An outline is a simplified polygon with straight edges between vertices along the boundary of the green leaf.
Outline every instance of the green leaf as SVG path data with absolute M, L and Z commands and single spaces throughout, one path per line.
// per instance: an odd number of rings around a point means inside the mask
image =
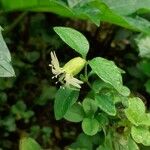
M 63 89 L 64 88 L 61 88 L 57 91 L 54 104 L 54 109 L 55 117 L 58 121 L 59 120 L 62 118 L 63 118 L 63 117 L 71 106 L 77 101 L 79 95 L 79 91 L 72 90 L 67 88 Z
M 110 84 L 106 83 L 99 79 L 100 80 L 97 80 L 93 83 L 92 88 L 93 89 L 95 93 L 99 93 L 102 89 L 113 89 L 113 88 Z
M 92 139 L 94 138 L 92 138 L 93 136 L 92 137 L 87 135 L 82 132 L 81 135 L 80 133 L 76 140 L 72 145 L 71 143 L 71 149 L 69 150 L 93 150 L 92 146 L 93 147 Z
M 101 19 L 99 15 L 100 10 L 98 10 L 98 9 L 93 7 L 89 5 L 83 5 L 83 6 L 79 4 L 80 5 L 78 5 L 74 8 L 73 9 L 74 12 L 76 17 L 79 18 L 83 19 L 87 19 L 94 23 L 98 26 L 100 26 L 100 21 Z
M 149 68 L 150 64 L 150 61 L 146 59 L 144 59 L 140 61 L 137 65 L 137 67 L 139 70 L 140 71 L 145 75 L 149 77 L 150 77 L 150 66 Z
M 149 127 L 139 126 L 138 127 L 132 126 L 131 131 L 132 138 L 138 143 L 141 143 L 146 146 L 150 146 L 150 134 Z
M 143 102 L 140 98 L 136 97 L 132 98 L 129 98 L 128 101 L 128 107 L 129 108 L 125 109 L 125 114 L 129 120 L 131 122 L 135 125 L 137 126 L 140 125 L 150 125 L 150 114 L 146 113 L 145 112 L 145 106 Z
M 99 130 L 99 123 L 96 119 L 90 118 L 85 118 L 82 123 L 82 128 L 85 134 L 92 136 L 96 134 Z
M 104 128 L 109 124 L 109 120 L 107 116 L 107 114 L 106 114 L 101 113 L 97 115 L 96 118 L 99 123 L 100 127 L 100 128 Z
M 86 114 L 91 115 L 89 114 L 94 115 L 95 111 L 96 113 L 97 108 L 96 104 L 94 100 L 90 98 L 85 98 L 82 103 L 83 107 L 84 110 Z
M 141 57 L 150 58 L 150 35 L 142 35 L 138 36 L 138 38 L 136 40 L 137 45 L 139 50 L 139 54 Z
M 95 1 L 90 2 L 91 8 L 92 10 L 92 7 L 96 8 L 100 11 L 98 13 L 101 20 L 102 21 L 104 21 L 118 25 L 126 28 L 131 29 L 134 31 L 138 31 L 143 32 L 150 35 L 150 22 L 147 20 L 143 18 L 136 16 L 138 17 L 134 17 L 134 18 L 121 15 L 115 11 L 109 8 L 106 4 L 101 1 L 97 0 L 93 0 Z
M 17 0 L 13 1 L 7 0 L 1 0 L 0 2 L 2 6 L 2 9 L 5 11 L 9 11 L 22 10 L 26 10 L 42 12 L 52 12 L 58 14 L 62 16 L 74 16 L 74 15 L 70 8 L 68 8 L 66 4 L 63 2 L 62 1 L 50 0 L 38 1 L 40 0 L 25 0 L 27 1 L 21 0 Z
M 0 77 L 11 77 L 15 76 L 15 73 L 13 68 L 11 64 L 9 64 L 11 63 L 6 60 L 5 61 L 5 57 L 3 60 L 0 60 Z
M 125 144 L 126 149 L 124 150 L 139 150 L 139 147 L 138 146 L 130 136 L 128 139 L 128 142 L 126 146 Z
M 54 27 L 54 31 L 58 34 L 63 41 L 76 51 L 84 57 L 82 58 L 85 58 L 88 52 L 89 48 L 89 44 L 87 40 L 84 35 L 77 31 L 77 30 L 67 27 Z
M 67 1 L 70 8 L 71 6 L 71 8 L 75 6 L 81 2 L 81 0 L 70 0 L 72 1 L 68 0 Z
M 34 112 L 30 110 L 27 109 L 26 104 L 22 101 L 17 101 L 17 103 L 13 105 L 12 105 L 11 109 L 11 113 L 15 115 L 16 116 L 16 120 L 23 119 L 27 122 L 28 122 L 30 118 L 34 115 Z
M 106 93 L 107 94 L 96 94 L 95 96 L 95 100 L 99 108 L 108 114 L 112 116 L 115 116 L 116 114 L 116 110 L 114 100 L 112 96 L 110 94 Z
M 81 105 L 76 103 L 70 107 L 64 116 L 65 119 L 72 122 L 78 122 L 82 121 L 85 115 L 84 111 Z
M 148 80 L 144 85 L 146 89 L 146 90 L 150 95 L 150 80 Z
M 140 1 L 142 0 L 117 0 L 117 3 L 116 0 L 101 0 L 109 6 L 109 8 L 113 10 L 122 15 L 128 15 L 133 13 L 140 9 L 144 9 L 148 11 L 150 11 L 150 1 L 148 0 Z
M 10 53 L 3 38 L 2 33 L 2 29 L 0 25 L 0 77 L 10 77 L 15 76 L 15 73 L 10 63 L 11 62 L 11 58 Z
M 19 149 L 20 150 L 42 150 L 42 149 L 38 143 L 33 139 L 29 137 L 24 137 L 20 140 Z
M 104 143 L 97 148 L 97 150 L 114 150 L 113 145 L 113 139 L 112 134 L 113 133 L 109 132 L 108 133 L 105 137 L 105 139 Z
M 104 82 L 108 83 L 114 87 L 120 94 L 124 96 L 128 96 L 130 93 L 129 89 L 127 87 L 123 86 L 121 72 L 119 68 L 117 67 L 113 61 L 110 61 L 101 57 L 97 57 L 93 59 L 89 62 L 90 67 L 91 67 L 93 72 L 97 74 Z

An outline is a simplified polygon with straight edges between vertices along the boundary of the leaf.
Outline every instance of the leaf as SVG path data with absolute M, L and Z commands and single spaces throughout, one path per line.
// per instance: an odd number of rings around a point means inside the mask
M 78 122 L 82 121 L 85 115 L 84 111 L 81 105 L 80 105 L 76 103 L 70 107 L 64 116 L 65 119 L 72 122 Z
M 150 80 L 148 80 L 144 85 L 146 89 L 146 93 L 147 91 L 150 95 Z
M 42 12 L 52 12 L 58 14 L 62 16 L 74 16 L 74 15 L 70 8 L 68 8 L 66 4 L 62 1 L 50 0 L 38 1 L 40 0 L 25 0 L 27 1 L 21 0 L 17 0 L 13 1 L 7 0 L 1 0 L 2 9 L 5 11 L 9 11 L 22 10 L 26 10 Z
M 140 98 L 136 97 L 132 98 L 129 98 L 128 101 L 128 107 L 129 108 L 125 109 L 125 114 L 129 120 L 131 122 L 135 125 L 137 126 L 140 125 L 150 125 L 150 114 L 146 113 L 145 112 L 145 106 L 143 102 Z
M 110 61 L 101 57 L 97 57 L 93 59 L 89 62 L 90 67 L 91 67 L 93 72 L 97 74 L 104 82 L 108 83 L 114 87 L 120 94 L 124 96 L 128 96 L 130 93 L 129 89 L 127 87 L 123 86 L 121 73 L 119 68 L 117 67 L 113 61 Z
M 108 94 L 96 94 L 95 96 L 95 100 L 99 108 L 108 114 L 112 116 L 115 116 L 116 114 L 116 110 L 114 101 L 112 96 Z
M 122 15 L 128 15 L 133 13 L 140 9 L 147 9 L 145 10 L 150 11 L 150 1 L 148 0 L 140 1 L 142 0 L 117 0 L 117 3 L 116 0 L 101 0 L 108 5 L 111 10 L 113 10 Z
M 140 72 L 149 77 L 150 77 L 150 66 L 149 68 L 150 64 L 150 61 L 145 59 L 144 59 L 137 64 L 137 68 L 138 68 Z
M 33 139 L 29 137 L 23 137 L 20 141 L 19 146 L 19 150 L 42 150 L 42 149 L 38 143 Z
M 128 141 L 127 145 L 124 146 L 126 146 L 126 150 L 140 150 L 138 146 L 130 136 L 128 139 Z
M 71 6 L 71 8 L 75 6 L 83 0 L 70 0 L 72 1 L 68 0 L 67 1 L 70 8 Z
M 3 30 L 0 25 L 0 77 L 10 77 L 15 76 L 15 73 L 10 63 L 11 62 L 11 58 L 10 53 L 7 47 L 2 35 L 2 30 Z
M 139 35 L 137 39 L 136 37 L 136 41 L 139 51 L 139 55 L 142 57 L 146 58 L 150 58 L 150 36 L 148 35 L 140 35 L 140 37 Z
M 82 103 L 83 107 L 84 110 L 86 114 L 91 115 L 89 114 L 94 115 L 95 111 L 96 113 L 97 108 L 96 104 L 94 100 L 90 98 L 85 98 Z
M 105 128 L 109 123 L 108 115 L 104 113 L 101 113 L 97 115 L 96 118 L 99 123 L 100 127 L 101 128 Z
M 87 135 L 82 132 L 83 133 L 80 133 L 75 142 L 71 144 L 71 149 L 69 150 L 78 150 L 76 149 L 81 150 L 93 150 L 93 145 L 92 140 L 93 138 L 92 137 Z
M 62 40 L 77 52 L 83 56 L 83 58 L 85 58 L 88 52 L 89 48 L 89 44 L 87 40 L 84 35 L 77 31 L 77 30 L 67 27 L 54 27 L 54 31 L 59 35 Z
M 126 28 L 131 29 L 134 31 L 138 31 L 143 32 L 150 35 L 150 22 L 147 20 L 138 16 L 137 16 L 133 18 L 134 17 L 129 17 L 121 15 L 115 11 L 109 8 L 106 4 L 101 1 L 97 0 L 95 0 L 89 3 L 91 6 L 91 10 L 93 7 L 98 9 L 100 11 L 98 12 L 97 12 L 101 20 L 102 21 L 103 21 L 115 24 Z
M 0 77 L 11 77 L 15 76 L 15 73 L 13 68 L 11 64 L 9 63 L 11 62 L 7 62 L 4 58 L 4 60 L 0 60 Z
M 62 118 L 63 118 L 63 117 L 71 106 L 77 101 L 79 95 L 79 91 L 72 90 L 67 88 L 63 89 L 64 88 L 61 88 L 57 91 L 54 104 L 54 109 L 55 117 L 58 121 L 59 120 Z
M 113 143 L 112 138 L 113 140 L 112 133 L 111 132 L 107 132 L 109 133 L 105 136 L 105 140 L 104 143 L 97 148 L 97 150 L 114 150 L 113 145 Z
M 146 146 L 150 146 L 150 134 L 149 127 L 139 126 L 138 127 L 132 126 L 131 131 L 132 138 L 138 143 L 141 143 Z
M 101 19 L 99 15 L 100 14 L 100 10 L 99 10 L 96 8 L 89 5 L 82 5 L 80 6 L 81 5 L 77 6 L 74 8 L 73 9 L 74 12 L 76 17 L 79 18 L 84 19 L 88 19 L 92 22 L 98 26 L 100 26 L 100 21 Z M 82 2 L 83 4 L 83 1 Z
M 90 118 L 85 118 L 82 123 L 82 128 L 85 134 L 92 136 L 96 134 L 98 132 L 99 128 L 99 123 L 96 119 Z
M 93 89 L 95 93 L 99 93 L 102 89 L 113 89 L 113 88 L 110 84 L 106 83 L 99 79 L 99 80 L 94 81 L 93 86 L 92 84 L 92 89 Z

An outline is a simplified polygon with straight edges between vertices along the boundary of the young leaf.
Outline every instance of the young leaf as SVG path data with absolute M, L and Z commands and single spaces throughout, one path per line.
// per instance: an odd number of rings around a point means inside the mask
M 54 104 L 54 108 L 55 118 L 58 120 L 62 118 L 63 118 L 63 117 L 71 106 L 77 101 L 79 95 L 79 91 L 72 90 L 67 88 L 63 89 L 64 88 L 61 88 L 57 91 Z
M 128 107 L 129 108 L 125 109 L 125 114 L 129 120 L 130 121 L 135 125 L 137 126 L 140 125 L 146 125 L 150 126 L 150 115 L 149 113 L 145 113 L 145 106 L 143 102 L 140 98 L 136 97 L 132 98 L 129 98 L 128 101 Z
M 92 135 L 94 135 L 98 132 L 99 128 L 99 122 L 95 119 L 89 118 L 85 118 L 82 123 L 82 128 L 85 134 L 86 133 L 88 135 L 94 136 Z
M 93 72 L 97 74 L 104 82 L 108 83 L 114 87 L 120 94 L 124 96 L 128 96 L 130 93 L 129 89 L 127 87 L 123 86 L 121 72 L 119 68 L 117 67 L 113 61 L 110 61 L 106 59 L 99 57 L 92 59 L 89 63 L 90 67 L 91 67 Z
M 150 146 L 150 132 L 148 127 L 142 126 L 137 126 L 139 127 L 132 126 L 131 131 L 132 138 L 138 143 L 141 143 L 146 146 Z
M 29 137 L 24 137 L 20 140 L 19 149 L 20 150 L 42 150 L 42 149 L 38 143 L 33 139 Z
M 116 110 L 114 101 L 112 96 L 108 94 L 96 94 L 95 96 L 95 100 L 99 108 L 108 114 L 112 116 L 115 116 L 116 114 Z
M 15 73 L 10 63 L 11 62 L 11 58 L 10 53 L 3 38 L 2 34 L 2 30 L 3 30 L 1 26 L 0 27 L 0 77 L 10 77 L 15 76 Z
M 54 31 L 59 35 L 62 40 L 77 52 L 82 55 L 83 58 L 85 58 L 88 52 L 89 48 L 89 44 L 87 40 L 84 35 L 74 29 L 67 27 L 54 27 Z
M 90 115 L 90 114 L 94 115 L 95 111 L 96 113 L 97 107 L 97 106 L 94 100 L 90 98 L 85 98 L 82 103 L 83 107 L 84 110 L 86 114 Z
M 72 122 L 78 122 L 82 121 L 85 115 L 84 111 L 81 105 L 80 105 L 76 103 L 77 104 L 72 105 L 68 110 L 64 116 L 65 119 Z

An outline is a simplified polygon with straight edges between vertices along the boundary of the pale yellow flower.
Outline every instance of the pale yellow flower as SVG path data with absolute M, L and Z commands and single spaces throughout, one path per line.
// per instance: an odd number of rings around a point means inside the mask
M 64 67 L 60 67 L 59 62 L 55 53 L 56 52 L 51 52 L 51 64 L 49 65 L 52 69 L 52 73 L 55 75 L 51 78 L 58 78 L 58 82 L 60 82 L 66 86 L 68 87 L 72 86 L 77 88 L 81 88 L 81 84 L 83 84 L 83 82 L 74 77 L 73 76 L 77 75 L 84 67 L 86 62 L 87 61 L 80 57 L 78 57 L 74 58 L 69 61 L 69 62 L 64 65 Z

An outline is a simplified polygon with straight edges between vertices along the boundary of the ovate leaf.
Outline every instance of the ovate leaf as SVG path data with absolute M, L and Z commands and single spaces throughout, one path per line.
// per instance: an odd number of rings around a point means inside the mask
M 115 116 L 116 114 L 116 110 L 114 101 L 112 96 L 108 94 L 99 94 L 95 95 L 95 100 L 99 108 L 108 114 L 112 116 Z
M 135 125 L 137 126 L 140 125 L 150 125 L 150 115 L 147 113 L 145 113 L 145 106 L 143 102 L 140 98 L 136 97 L 132 98 L 129 98 L 128 101 L 128 107 L 129 108 L 125 109 L 125 113 L 130 122 L 131 122 Z
M 10 77 L 15 76 L 14 70 L 13 69 L 10 63 L 11 62 L 11 58 L 10 53 L 3 38 L 2 33 L 2 29 L 0 25 L 0 77 Z
M 33 139 L 29 137 L 24 137 L 20 140 L 19 149 L 20 150 L 42 150 L 42 149 L 38 143 Z
M 63 117 L 71 106 L 77 101 L 79 95 L 79 91 L 76 91 L 71 89 L 65 88 L 66 89 L 60 88 L 56 94 L 54 105 L 54 108 L 55 118 L 58 120 L 62 118 L 63 118 Z
M 99 128 L 99 123 L 96 119 L 92 118 L 85 118 L 82 123 L 82 128 L 85 134 L 86 133 L 88 135 L 94 136 L 92 135 L 94 135 L 98 132 Z
M 84 111 L 81 105 L 76 103 L 76 104 L 73 105 L 69 108 L 64 117 L 66 120 L 73 122 L 78 122 L 82 121 L 85 115 Z
M 88 52 L 89 48 L 89 44 L 87 40 L 84 35 L 74 29 L 67 27 L 54 27 L 54 31 L 58 34 L 63 41 L 76 51 L 80 54 L 85 58 Z
M 113 61 L 110 61 L 101 57 L 99 57 L 92 59 L 89 63 L 90 67 L 91 67 L 93 72 L 97 74 L 104 82 L 108 83 L 114 87 L 120 94 L 124 96 L 128 96 L 130 93 L 129 89 L 127 87 L 123 86 L 121 72 L 119 68 L 117 67 Z
M 131 133 L 132 137 L 137 143 L 141 143 L 146 146 L 150 146 L 150 132 L 148 127 L 140 126 L 137 127 L 133 126 L 131 130 Z
M 90 115 L 94 115 L 95 111 L 96 113 L 97 107 L 97 106 L 94 100 L 90 98 L 85 98 L 82 103 L 83 107 L 84 110 L 86 114 Z

